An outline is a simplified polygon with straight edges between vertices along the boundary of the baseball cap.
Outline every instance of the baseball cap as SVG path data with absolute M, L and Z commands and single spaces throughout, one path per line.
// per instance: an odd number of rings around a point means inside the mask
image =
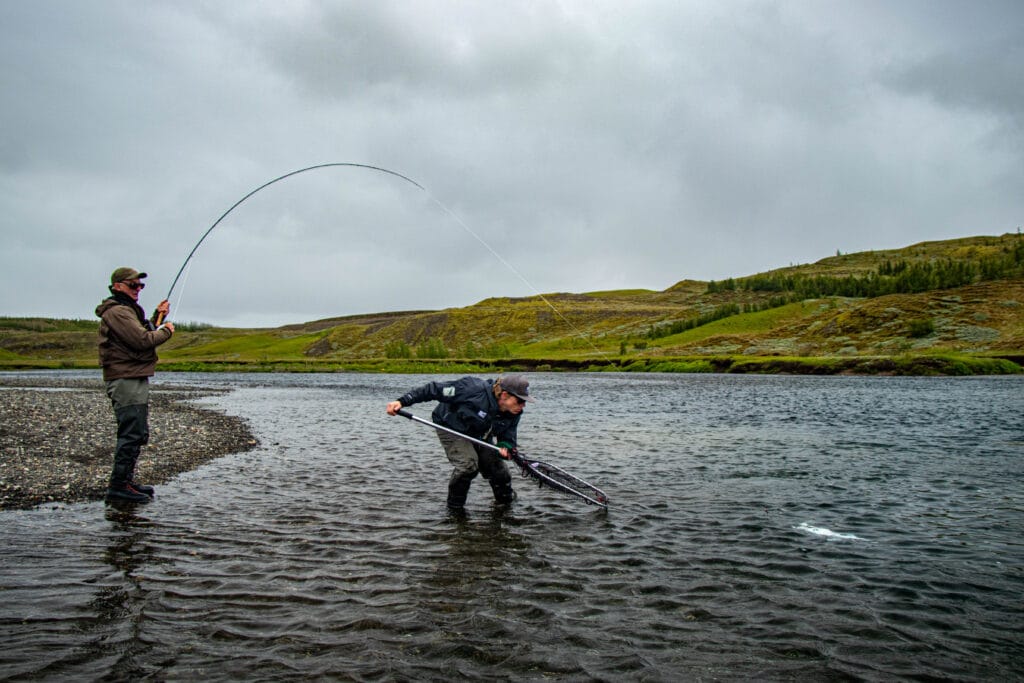
M 499 382 L 501 389 L 516 397 L 525 401 L 533 402 L 535 400 L 529 396 L 529 382 L 523 376 L 517 375 L 513 375 L 501 379 Z
M 111 284 L 128 280 L 147 278 L 147 273 L 136 271 L 138 270 L 128 267 L 120 267 L 113 271 L 111 278 Z

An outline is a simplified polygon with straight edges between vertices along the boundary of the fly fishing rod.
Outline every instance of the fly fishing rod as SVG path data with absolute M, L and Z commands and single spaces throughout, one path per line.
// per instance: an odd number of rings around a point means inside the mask
M 224 212 L 202 235 L 185 259 L 172 282 L 165 299 L 169 301 L 174 289 L 190 261 L 200 246 L 217 226 L 236 208 L 255 194 L 269 186 L 293 176 L 310 171 L 332 167 L 353 167 L 372 170 L 388 174 L 399 178 L 426 192 L 426 188 L 410 178 L 397 172 L 380 167 L 365 164 L 338 162 L 315 165 L 289 172 L 262 184 L 245 195 Z M 158 326 L 163 320 L 162 312 L 157 321 Z
M 588 504 L 594 504 L 604 509 L 608 509 L 608 499 L 606 494 L 600 489 L 558 467 L 545 462 L 526 458 L 515 449 L 508 449 L 511 458 L 521 470 L 523 476 L 535 479 L 540 487 L 547 487 L 559 492 L 582 499 Z M 477 445 L 500 453 L 502 449 L 495 445 L 421 418 L 402 408 L 395 413 L 411 420 L 453 435 Z
M 178 271 L 165 298 L 169 301 L 174 289 L 186 268 L 200 246 L 219 224 L 236 208 L 252 196 L 271 185 L 296 175 L 320 169 L 336 167 L 348 167 L 379 172 L 396 177 L 414 186 L 426 194 L 435 204 L 489 251 L 492 255 L 528 286 L 552 311 L 560 319 L 579 336 L 587 340 L 595 351 L 600 355 L 605 354 L 569 320 L 517 270 L 453 212 L 449 208 L 433 197 L 427 188 L 409 177 L 395 171 L 373 165 L 349 162 L 333 162 L 314 165 L 286 173 L 262 184 L 249 192 L 230 207 L 205 231 L 188 254 Z M 157 325 L 162 324 L 164 315 L 160 313 L 157 319 Z

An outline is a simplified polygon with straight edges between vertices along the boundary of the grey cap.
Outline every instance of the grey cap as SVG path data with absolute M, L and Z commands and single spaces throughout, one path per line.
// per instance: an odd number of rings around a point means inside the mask
M 535 400 L 529 396 L 529 383 L 522 375 L 513 375 L 499 379 L 499 385 L 501 389 L 516 397 L 525 401 L 533 402 Z

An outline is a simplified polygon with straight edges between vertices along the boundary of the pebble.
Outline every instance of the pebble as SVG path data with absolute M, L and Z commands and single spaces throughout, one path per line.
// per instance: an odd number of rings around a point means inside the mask
M 116 420 L 102 381 L 98 380 L 0 375 L 0 509 L 27 509 L 46 503 L 68 503 L 103 499 L 111 471 L 116 437 Z M 150 441 L 142 450 L 135 478 L 141 483 L 156 485 L 223 455 L 251 450 L 259 444 L 244 419 L 191 404 L 189 400 L 225 391 L 221 389 L 164 387 L 151 385 L 149 421 Z

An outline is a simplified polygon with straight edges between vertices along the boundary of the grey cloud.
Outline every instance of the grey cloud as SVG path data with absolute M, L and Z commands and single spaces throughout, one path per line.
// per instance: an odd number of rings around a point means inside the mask
M 889 77 L 888 83 L 904 92 L 930 97 L 938 104 L 971 109 L 1011 119 L 1019 124 L 1024 107 L 1024 28 L 1018 34 L 993 41 L 961 46 L 955 51 L 945 51 L 931 55 L 901 69 Z
M 368 97 L 381 98 L 402 105 L 421 97 L 465 100 L 524 89 L 533 90 L 548 81 L 561 79 L 586 61 L 587 44 L 568 26 L 564 26 L 558 12 L 549 12 L 530 21 L 521 7 L 507 6 L 497 16 L 486 8 L 425 3 L 400 3 L 382 2 L 354 6 L 312 5 L 272 31 L 257 31 L 257 43 L 264 58 L 290 80 L 309 91 L 329 99 L 350 100 Z M 508 29 L 524 18 L 531 24 L 526 31 Z M 458 18 L 461 11 L 474 16 Z
M 935 2 L 792 3 L 554 2 L 496 4 L 451 2 L 307 3 L 84 2 L 0 3 L 0 79 L 4 126 L 0 130 L 0 204 L 6 247 L 0 258 L 0 314 L 90 312 L 103 290 L 103 272 L 128 263 L 152 273 L 146 301 L 162 296 L 189 249 L 217 216 L 255 186 L 290 170 L 322 162 L 361 162 L 391 168 L 425 185 L 430 195 L 378 174 L 337 169 L 295 177 L 242 204 L 196 254 L 178 308 L 184 319 L 272 324 L 365 311 L 464 305 L 490 296 L 629 287 L 663 288 L 685 277 L 726 278 L 851 250 L 1015 228 L 1023 207 L 1019 184 L 1022 150 L 1013 143 L 1020 94 L 1019 43 L 1000 43 L 1019 12 L 1014 4 Z M 57 254 L 77 265 L 26 293 L 16 283 Z

